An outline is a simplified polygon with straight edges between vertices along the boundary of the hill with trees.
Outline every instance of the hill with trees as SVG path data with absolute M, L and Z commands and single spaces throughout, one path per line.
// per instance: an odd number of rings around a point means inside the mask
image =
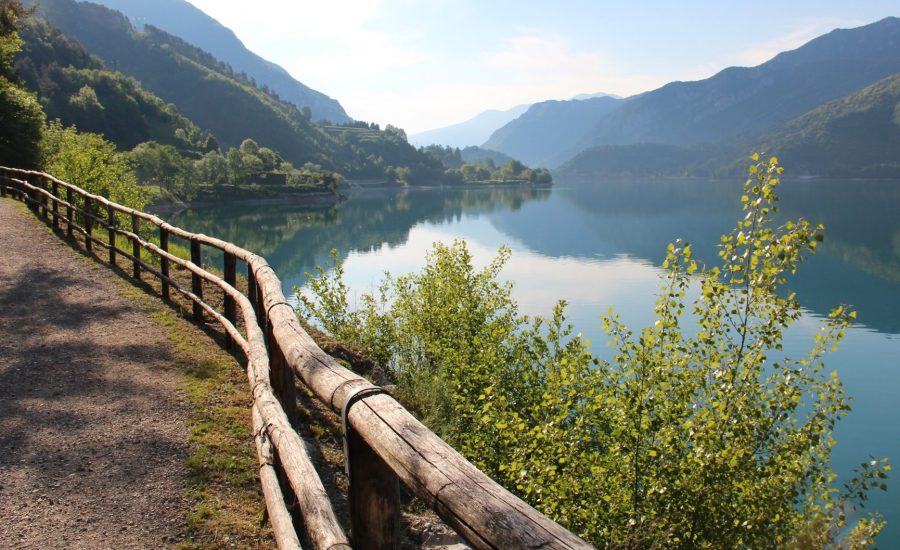
M 797 173 L 818 176 L 900 177 L 900 73 L 848 96 L 825 104 L 793 120 L 777 131 L 761 140 L 767 150 L 775 151 Z
M 155 95 L 143 89 L 137 80 L 105 68 L 100 60 L 88 52 L 77 42 L 65 36 L 42 20 L 32 18 L 25 22 L 20 34 L 24 42 L 23 49 L 16 57 L 15 69 L 28 88 L 38 94 L 43 109 L 50 120 L 58 119 L 66 126 L 74 125 L 83 131 L 102 134 L 123 150 L 129 150 L 140 143 L 153 140 L 188 150 L 211 150 L 219 147 L 210 133 L 203 134 L 191 121 L 179 114 L 173 105 L 167 104 Z
M 202 49 L 230 66 L 235 72 L 242 73 L 262 87 L 299 108 L 310 107 L 313 120 L 327 120 L 336 123 L 346 123 L 352 121 L 339 102 L 309 87 L 293 78 L 284 68 L 264 59 L 246 48 L 232 31 L 185 0 L 156 0 L 149 2 L 138 0 L 95 0 L 100 4 L 123 13 L 139 28 L 148 25 L 158 28 Z
M 209 132 L 223 149 L 237 149 L 248 139 L 294 166 L 337 172 L 348 178 L 383 178 L 412 184 L 444 182 L 444 170 L 440 163 L 409 145 L 404 131 L 389 125 L 382 130 L 378 125 L 362 122 L 322 125 L 312 122 L 309 108 L 302 109 L 255 85 L 252 80 L 206 52 L 155 27 L 147 26 L 141 31 L 135 29 L 124 15 L 99 5 L 74 2 L 70 0 L 43 0 L 38 13 L 70 39 L 78 42 L 90 53 L 97 56 L 107 69 L 124 73 L 140 84 L 142 89 L 175 106 L 180 113 L 205 132 Z M 59 72 L 86 79 L 69 68 L 72 60 L 60 49 Z M 123 151 L 133 147 L 134 141 L 116 142 Z M 84 104 L 93 104 L 91 90 L 84 90 Z M 170 138 L 153 140 L 178 147 Z M 68 97 L 90 84 L 85 82 Z M 99 71 L 95 62 L 87 68 Z M 44 64 L 52 67 L 52 60 Z

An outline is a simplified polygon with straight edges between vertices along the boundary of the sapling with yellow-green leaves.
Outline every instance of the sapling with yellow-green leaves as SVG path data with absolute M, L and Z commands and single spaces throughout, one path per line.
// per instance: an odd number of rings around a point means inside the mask
M 477 272 L 465 242 L 435 245 L 422 272 L 384 280 L 377 293 L 362 296 L 360 308 L 351 311 L 339 261 L 310 280 L 310 296 L 299 293 L 302 312 L 382 363 L 398 385 L 399 395 L 423 420 L 486 472 L 540 510 L 598 546 L 620 548 L 866 548 L 884 524 L 877 515 L 861 516 L 856 512 L 871 488 L 883 488 L 890 467 L 884 459 L 866 461 L 853 479 L 839 488 L 830 465 L 835 423 L 851 410 L 837 373 L 826 368 L 823 357 L 837 346 L 857 313 L 847 306 L 837 306 L 817 331 L 807 354 L 788 358 L 783 349 L 784 332 L 803 315 L 796 295 L 785 289 L 787 279 L 823 239 L 823 227 L 801 219 L 775 225 L 781 170 L 777 158 L 754 154 L 741 199 L 744 214 L 732 231 L 720 238 L 718 264 L 708 267 L 695 258 L 690 244 L 678 240 L 668 246 L 654 325 L 632 332 L 613 311 L 600 316 L 613 353 L 601 360 L 565 320 L 565 303 L 559 302 L 549 319 L 520 316 L 509 285 L 497 279 L 510 253 L 505 247 L 491 264 Z

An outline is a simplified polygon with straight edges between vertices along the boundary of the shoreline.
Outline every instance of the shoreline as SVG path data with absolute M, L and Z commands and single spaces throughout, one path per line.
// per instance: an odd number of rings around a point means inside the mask
M 177 202 L 170 200 L 155 201 L 146 206 L 146 210 L 156 213 L 167 214 L 188 209 L 200 209 L 225 205 L 242 204 L 253 206 L 278 205 L 289 203 L 302 203 L 306 206 L 323 208 L 333 206 L 347 200 L 351 194 L 389 189 L 400 190 L 467 190 L 510 189 L 552 189 L 555 184 L 533 184 L 529 182 L 504 182 L 424 185 L 410 185 L 393 182 L 380 182 L 353 186 L 343 185 L 337 193 L 326 191 L 314 191 L 298 193 L 284 193 L 274 196 L 230 196 L 224 196 L 216 198 L 207 198 Z

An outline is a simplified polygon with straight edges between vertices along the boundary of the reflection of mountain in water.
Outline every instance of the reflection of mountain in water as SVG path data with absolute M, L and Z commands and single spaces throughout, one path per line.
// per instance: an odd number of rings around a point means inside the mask
M 520 212 L 497 211 L 489 216 L 494 226 L 536 252 L 553 257 L 570 256 L 596 259 L 624 255 L 646 259 L 659 266 L 664 256 L 665 246 L 678 236 L 692 243 L 697 257 L 715 263 L 717 236 L 731 229 L 740 214 L 740 184 L 727 182 L 666 181 L 629 181 L 575 186 L 556 190 L 550 201 L 526 205 Z M 900 222 L 895 210 L 900 202 L 900 184 L 896 182 L 876 182 L 816 181 L 812 182 L 786 182 L 781 189 L 781 219 L 803 217 L 826 226 L 826 244 L 803 266 L 791 283 L 805 307 L 823 316 L 841 302 L 851 303 L 859 310 L 861 322 L 881 332 L 900 333 Z
M 373 250 L 385 245 L 391 247 L 406 243 L 411 227 L 424 222 L 442 223 L 458 219 L 465 214 L 486 214 L 496 210 L 515 212 L 526 202 L 549 197 L 549 190 L 517 189 L 486 189 L 482 190 L 392 190 L 354 192 L 348 201 L 326 208 L 311 209 L 298 204 L 266 205 L 233 205 L 182 211 L 169 217 L 172 223 L 191 231 L 205 233 L 237 244 L 265 257 L 282 279 L 288 291 L 291 284 L 302 284 L 305 280 L 303 274 L 326 262 L 330 249 L 337 249 L 344 259 L 350 252 Z M 222 260 L 211 256 L 210 263 L 215 265 Z
M 667 244 L 679 236 L 692 243 L 697 257 L 715 263 L 719 235 L 729 230 L 740 216 L 740 182 L 654 181 L 631 181 L 581 184 L 553 190 L 501 189 L 463 190 L 378 190 L 353 193 L 348 201 L 330 207 L 308 208 L 297 205 L 258 206 L 236 205 L 179 212 L 170 219 L 188 230 L 214 235 L 264 255 L 289 287 L 304 282 L 304 273 L 325 262 L 332 247 L 346 257 L 349 253 L 406 244 L 411 228 L 420 223 L 452 222 L 466 216 L 484 216 L 500 231 L 535 252 L 551 257 L 565 256 L 595 260 L 625 255 L 660 265 Z M 786 182 L 781 188 L 781 219 L 803 217 L 826 224 L 826 243 L 790 283 L 806 308 L 823 315 L 843 300 L 859 309 L 861 322 L 881 332 L 900 333 L 900 220 L 894 211 L 900 202 L 899 182 Z M 220 259 L 210 258 L 214 266 Z

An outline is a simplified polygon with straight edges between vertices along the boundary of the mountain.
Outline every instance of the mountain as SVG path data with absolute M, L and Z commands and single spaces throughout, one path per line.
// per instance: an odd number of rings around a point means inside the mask
M 242 72 L 262 86 L 266 87 L 283 99 L 300 108 L 309 106 L 314 120 L 328 120 L 335 123 L 344 123 L 352 121 L 339 102 L 295 80 L 286 70 L 248 50 L 232 31 L 185 0 L 154 0 L 150 2 L 142 0 L 92 0 L 95 2 L 125 14 L 137 28 L 149 25 L 165 31 L 209 53 L 229 65 L 238 73 Z
M 189 148 L 191 144 L 186 142 L 187 135 L 201 138 L 199 131 L 193 123 L 179 114 L 175 107 L 142 88 L 139 82 L 120 73 L 105 69 L 101 61 L 93 56 L 75 41 L 68 38 L 41 19 L 29 18 L 19 33 L 23 41 L 23 50 L 16 55 L 15 70 L 28 89 L 37 93 L 48 120 L 60 119 L 65 126 L 74 125 L 83 131 L 102 134 L 122 149 L 128 150 L 140 143 L 151 140 L 181 148 Z
M 825 104 L 791 121 L 779 130 L 763 138 L 764 150 L 775 152 L 792 173 L 841 177 L 853 176 L 888 177 L 900 177 L 900 73 L 848 96 Z
M 403 130 L 388 126 L 384 129 L 362 122 L 322 125 L 316 124 L 297 107 L 257 88 L 251 81 L 211 55 L 155 27 L 146 26 L 142 32 L 135 29 L 124 15 L 100 5 L 62 0 L 42 0 L 38 13 L 99 58 L 110 72 L 120 71 L 139 83 L 141 88 L 154 94 L 204 130 L 212 132 L 222 147 L 236 147 L 250 137 L 259 147 L 268 147 L 296 166 L 311 163 L 327 170 L 334 170 L 349 178 L 398 179 L 411 184 L 440 182 L 443 174 L 441 163 L 410 146 Z M 66 60 L 62 57 L 58 63 L 65 71 Z M 128 117 L 118 121 L 127 125 Z
M 806 176 L 894 178 L 900 177 L 900 74 L 896 74 L 845 97 L 824 104 L 782 125 L 777 129 L 763 136 L 719 145 L 699 144 L 683 147 L 661 144 L 600 145 L 586 149 L 558 168 L 556 176 L 571 179 L 627 176 L 631 177 L 678 176 L 725 176 L 743 174 L 747 163 L 746 157 L 751 151 L 760 150 L 777 155 L 793 176 Z
M 487 110 L 464 122 L 411 135 L 410 142 L 417 146 L 424 146 L 433 144 L 457 147 L 477 146 L 488 140 L 492 132 L 519 116 L 528 109 L 530 105 L 520 105 L 506 110 Z
M 819 37 L 792 51 L 782 53 L 766 63 L 750 68 L 729 67 L 709 79 L 693 82 L 675 82 L 626 101 L 621 107 L 598 121 L 579 143 L 579 149 L 601 144 L 658 143 L 681 146 L 699 143 L 710 143 L 758 136 L 828 101 L 842 97 L 900 71 L 900 18 L 890 17 L 872 24 L 852 29 L 839 29 Z
M 41 0 L 37 14 L 100 58 L 106 66 L 139 80 L 142 86 L 168 103 L 176 104 L 179 111 L 199 126 L 213 132 L 224 147 L 235 147 L 248 137 L 278 152 L 297 166 L 308 161 L 324 165 L 329 163 L 324 150 L 327 139 L 294 105 L 277 99 L 261 91 L 209 54 L 149 25 L 143 32 L 134 29 L 126 17 L 120 13 L 96 4 L 74 2 L 70 0 Z
M 484 144 L 484 148 L 501 152 L 518 159 L 531 166 L 556 167 L 564 158 L 560 159 L 576 145 L 585 133 L 595 125 L 596 121 L 623 105 L 623 100 L 608 96 L 602 96 L 583 100 L 549 101 L 534 104 L 522 115 L 495 131 Z

